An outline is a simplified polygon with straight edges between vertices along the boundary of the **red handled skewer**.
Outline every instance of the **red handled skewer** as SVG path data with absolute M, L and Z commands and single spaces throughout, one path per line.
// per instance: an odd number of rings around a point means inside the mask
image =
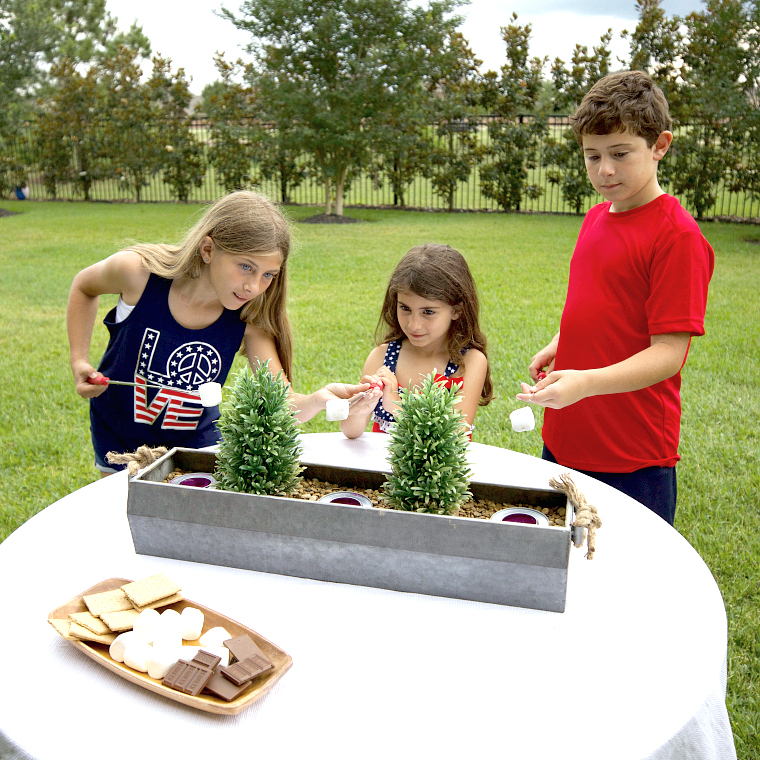
M 165 386 L 149 383 L 140 383 L 121 381 L 115 381 L 105 376 L 102 376 L 97 378 L 92 378 L 88 377 L 88 383 L 98 385 L 115 385 L 132 386 L 134 387 L 141 386 L 157 388 L 162 388 Z
M 376 389 L 383 389 L 383 383 L 377 384 L 373 383 L 368 390 L 357 395 L 349 401 L 349 406 L 351 405 L 360 399 L 366 396 L 371 390 Z

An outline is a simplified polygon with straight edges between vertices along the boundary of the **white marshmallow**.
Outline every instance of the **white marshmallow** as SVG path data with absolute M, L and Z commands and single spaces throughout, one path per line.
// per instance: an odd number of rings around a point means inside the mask
M 182 659 L 187 661 L 191 661 L 195 656 L 200 651 L 201 647 L 196 645 L 184 645 L 180 647 L 178 659 Z
M 199 390 L 201 403 L 203 407 L 211 407 L 219 405 L 222 400 L 222 388 L 221 384 L 214 382 L 208 382 L 199 385 L 198 390 Z
M 143 672 L 147 672 L 148 668 L 148 661 L 153 652 L 153 648 L 147 643 L 141 640 L 137 636 L 128 641 L 127 645 L 124 652 L 124 664 L 133 669 Z
M 204 622 L 204 615 L 202 611 L 193 607 L 187 607 L 182 610 L 180 617 L 180 634 L 183 640 L 197 640 L 201 635 Z
M 182 646 L 182 640 L 181 636 L 177 631 L 173 630 L 160 629 L 156 634 L 152 643 L 154 647 L 167 648 L 177 648 Z
M 159 631 L 160 623 L 160 614 L 154 609 L 145 609 L 136 618 L 133 625 L 133 630 L 138 638 L 148 644 L 152 643 L 156 635 Z
M 161 635 L 171 633 L 173 633 L 180 637 L 181 633 L 182 624 L 180 613 L 173 609 L 166 609 L 161 613 L 158 625 L 158 628 Z
M 129 641 L 135 637 L 135 632 L 130 630 L 120 634 L 117 637 L 111 644 L 109 648 L 109 655 L 115 662 L 124 663 L 124 652 Z
M 225 640 L 232 638 L 231 634 L 222 627 L 215 627 L 210 629 L 199 638 L 199 643 L 202 648 L 222 646 Z
M 149 677 L 155 679 L 163 679 L 165 676 L 182 655 L 181 646 L 154 646 L 147 662 L 147 672 Z
M 535 420 L 533 412 L 531 408 L 527 406 L 513 411 L 510 415 L 510 419 L 512 424 L 513 430 L 517 432 L 524 432 L 533 430 L 535 427 Z
M 329 399 L 326 403 L 326 417 L 327 421 L 338 421 L 347 419 L 349 412 L 349 404 L 347 399 Z

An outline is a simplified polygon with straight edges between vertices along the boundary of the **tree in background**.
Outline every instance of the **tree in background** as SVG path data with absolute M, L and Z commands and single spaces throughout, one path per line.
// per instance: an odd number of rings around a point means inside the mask
M 668 102 L 674 122 L 676 138 L 676 146 L 660 162 L 658 172 L 658 180 L 665 188 L 671 183 L 673 171 L 673 155 L 679 141 L 678 134 L 679 117 L 684 118 L 680 80 L 682 63 L 681 56 L 684 40 L 682 29 L 682 20 L 678 17 L 668 18 L 661 6 L 661 0 L 636 0 L 639 17 L 636 27 L 632 33 L 624 29 L 620 36 L 629 40 L 630 58 L 629 69 L 647 71 L 663 92 Z
M 573 113 L 590 87 L 609 72 L 611 54 L 608 46 L 613 33 L 608 29 L 590 56 L 586 46 L 575 45 L 571 69 L 559 58 L 555 59 L 551 70 L 555 93 L 554 110 L 558 113 Z M 595 192 L 588 178 L 582 153 L 571 128 L 566 128 L 560 139 L 547 138 L 543 161 L 547 169 L 546 176 L 550 182 L 559 186 L 565 200 L 576 213 L 581 213 L 584 204 Z
M 260 170 L 262 178 L 276 182 L 279 192 L 279 198 L 281 203 L 285 204 L 290 202 L 292 193 L 307 177 L 307 166 L 303 158 L 303 151 L 288 128 L 267 125 L 262 132 Z
M 416 109 L 412 103 L 404 112 L 394 115 L 383 124 L 374 147 L 374 159 L 370 170 L 382 183 L 382 177 L 386 178 L 393 191 L 393 205 L 405 208 L 407 191 L 414 180 L 427 174 L 430 158 L 430 143 L 426 135 L 427 121 L 421 97 L 420 107 Z
M 222 55 L 217 55 L 214 61 L 222 79 L 208 92 L 204 102 L 209 128 L 209 160 L 220 176 L 222 185 L 227 193 L 257 185 L 260 180 L 252 174 L 252 163 L 258 152 L 260 129 L 251 117 L 254 112 L 254 94 L 251 87 L 238 81 L 245 68 L 243 61 L 227 62 Z
M 523 195 L 537 199 L 544 191 L 541 186 L 528 184 L 528 171 L 536 169 L 539 163 L 539 153 L 546 130 L 546 120 L 541 116 L 522 118 L 526 114 L 534 114 L 541 94 L 542 71 L 547 59 L 529 58 L 529 40 L 532 28 L 530 24 L 517 26 L 517 14 L 513 14 L 510 25 L 501 28 L 501 36 L 506 45 L 507 62 L 501 67 L 501 76 L 489 71 L 486 76 L 488 81 L 484 91 L 484 104 L 488 112 L 493 113 L 497 118 L 491 121 L 488 127 L 491 143 L 485 154 L 493 160 L 480 168 L 482 194 L 496 201 L 503 210 L 520 210 Z
M 52 98 L 39 104 L 35 137 L 36 163 L 42 174 L 44 183 L 49 196 L 56 198 L 59 184 L 72 183 L 86 201 L 90 201 L 90 192 L 93 182 L 104 177 L 106 168 L 102 121 L 105 113 L 105 94 L 98 80 L 98 69 L 92 66 L 84 75 L 79 73 L 75 62 L 71 59 L 64 59 L 51 67 L 50 76 L 56 92 Z
M 445 200 L 449 211 L 453 211 L 455 195 L 461 183 L 468 182 L 478 157 L 478 125 L 475 119 L 480 93 L 477 75 L 481 61 L 475 57 L 461 33 L 452 33 L 439 61 L 439 68 L 429 80 L 429 86 L 434 96 L 430 101 L 430 122 L 435 125 L 435 135 L 431 141 L 428 175 L 435 192 Z
M 140 202 L 142 190 L 159 170 L 163 162 L 164 147 L 161 143 L 154 117 L 155 113 L 150 90 L 141 80 L 142 74 L 138 51 L 122 46 L 116 56 L 106 58 L 101 69 L 103 83 L 106 90 L 106 102 L 107 118 L 104 122 L 104 149 L 110 160 L 110 176 L 123 183 L 125 192 L 134 194 L 136 200 Z
M 77 64 L 102 61 L 106 55 L 115 53 L 119 46 L 126 45 L 140 51 L 143 56 L 150 55 L 150 43 L 135 23 L 127 33 L 117 32 L 115 19 L 106 11 L 105 0 L 48 0 L 44 3 L 33 0 L 3 0 L 0 6 L 0 134 L 6 134 L 8 129 L 29 117 L 37 97 L 47 98 L 53 93 L 49 85 L 55 83 L 52 68 L 67 59 Z
M 760 198 L 760 0 L 752 0 L 747 7 L 749 22 L 747 40 L 748 57 L 744 88 L 748 103 L 748 107 L 745 115 L 746 129 L 746 150 L 736 174 L 736 184 L 741 186 L 755 198 Z
M 255 58 L 249 70 L 249 80 L 259 98 L 264 123 L 289 124 L 298 144 L 312 157 L 325 187 L 325 212 L 343 213 L 344 191 L 351 171 L 367 165 L 371 148 L 388 114 L 402 110 L 411 97 L 419 97 L 419 84 L 430 67 L 430 61 L 459 21 L 445 18 L 456 6 L 454 0 L 432 0 L 427 7 L 410 7 L 407 0 L 326 0 L 317 4 L 304 0 L 244 0 L 238 17 L 224 8 L 223 15 L 241 29 L 252 33 L 253 40 L 246 50 Z
M 750 104 L 746 75 L 751 69 L 752 57 L 757 54 L 747 48 L 751 38 L 750 18 L 742 0 L 708 0 L 704 11 L 691 13 L 685 18 L 686 40 L 682 53 L 682 102 L 675 114 L 682 124 L 688 123 L 688 127 L 679 133 L 672 149 L 674 161 L 673 183 L 676 193 L 682 193 L 700 220 L 716 201 L 723 177 L 739 186 L 743 168 L 744 143 L 750 122 L 747 118 Z
M 188 110 L 192 97 L 183 68 L 178 69 L 177 74 L 172 73 L 169 60 L 156 56 L 153 62 L 153 72 L 146 84 L 149 98 L 154 105 L 159 126 L 158 131 L 159 142 L 163 144 L 163 159 L 161 163 L 164 182 L 169 185 L 174 196 L 181 202 L 187 202 L 191 190 L 201 186 L 206 172 L 206 164 L 202 145 L 195 137 L 192 129 L 193 117 Z
M 647 71 L 664 93 L 672 110 L 678 109 L 679 96 L 678 79 L 682 63 L 680 59 L 684 38 L 682 30 L 682 20 L 678 17 L 668 18 L 661 5 L 661 0 L 635 0 L 639 18 L 634 32 L 622 31 L 621 36 L 629 41 L 630 56 L 629 69 Z

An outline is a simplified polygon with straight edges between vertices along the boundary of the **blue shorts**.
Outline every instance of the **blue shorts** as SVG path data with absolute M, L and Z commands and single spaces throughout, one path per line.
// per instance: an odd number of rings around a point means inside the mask
M 116 465 L 108 464 L 98 453 L 95 449 L 95 467 L 101 472 L 107 474 L 112 474 L 118 472 L 126 467 L 126 465 Z
M 674 522 L 677 494 L 676 468 L 652 466 L 628 473 L 597 472 L 580 470 L 578 471 L 613 487 L 643 504 L 656 513 L 672 526 Z M 552 462 L 557 463 L 556 459 L 544 444 L 542 455 L 542 459 Z

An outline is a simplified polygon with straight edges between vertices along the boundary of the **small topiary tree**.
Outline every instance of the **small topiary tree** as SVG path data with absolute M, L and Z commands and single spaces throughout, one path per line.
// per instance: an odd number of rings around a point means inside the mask
M 395 509 L 436 514 L 456 514 L 460 506 L 471 497 L 468 487 L 470 471 L 466 462 L 468 436 L 461 414 L 455 407 L 457 400 L 457 388 L 434 382 L 432 375 L 427 375 L 419 389 L 411 389 L 401 395 L 401 407 L 394 415 L 396 421 L 390 432 L 389 457 L 393 472 L 385 479 L 383 499 Z
M 255 374 L 245 367 L 235 378 L 230 399 L 223 404 L 217 425 L 222 437 L 218 454 L 215 475 L 218 482 L 217 487 L 222 490 L 269 495 L 288 495 L 296 489 L 301 480 L 300 456 L 302 451 L 298 438 L 298 425 L 288 399 L 288 384 L 284 382 L 281 371 L 275 378 L 269 371 L 267 361 Z

